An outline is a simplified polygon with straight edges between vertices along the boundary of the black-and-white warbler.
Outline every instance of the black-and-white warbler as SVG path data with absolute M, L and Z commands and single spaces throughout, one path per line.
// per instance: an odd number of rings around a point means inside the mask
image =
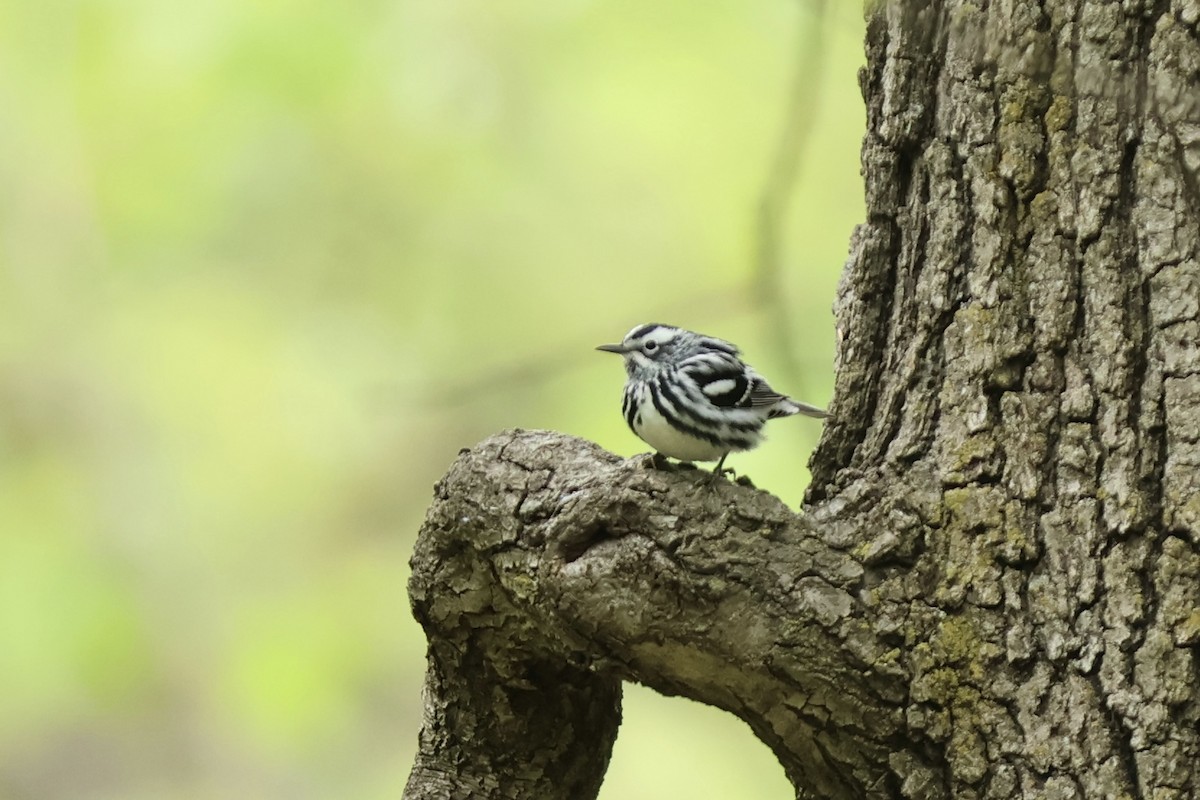
M 652 323 L 633 328 L 620 344 L 605 344 L 596 349 L 623 355 L 628 378 L 624 391 L 623 410 L 626 421 L 635 434 L 661 454 L 685 461 L 719 461 L 714 471 L 719 475 L 725 458 L 730 452 L 754 449 L 764 439 L 763 428 L 768 419 L 799 414 L 820 418 L 828 416 L 824 410 L 799 402 L 773 390 L 762 376 L 741 360 L 739 348 L 729 342 L 668 325 Z

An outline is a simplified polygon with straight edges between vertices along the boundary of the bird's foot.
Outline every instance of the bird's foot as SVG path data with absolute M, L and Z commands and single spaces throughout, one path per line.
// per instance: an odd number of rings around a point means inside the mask
M 652 469 L 666 471 L 672 471 L 674 467 L 667 457 L 657 452 L 644 455 L 641 465 L 643 469 Z
M 716 485 L 722 478 L 727 477 L 731 482 L 741 486 L 752 488 L 756 488 L 749 476 L 745 475 L 738 475 L 733 468 L 714 468 L 710 476 L 709 481 L 710 485 Z
M 735 471 L 731 468 L 724 468 L 723 466 L 727 453 L 719 459 L 711 474 L 710 483 L 715 485 L 717 481 L 727 474 L 736 477 Z
M 740 485 L 755 488 L 750 478 L 744 475 L 738 476 L 736 472 L 733 468 L 726 468 L 723 466 L 725 459 L 723 455 L 711 472 L 710 483 L 714 485 L 724 476 L 729 476 L 730 481 Z

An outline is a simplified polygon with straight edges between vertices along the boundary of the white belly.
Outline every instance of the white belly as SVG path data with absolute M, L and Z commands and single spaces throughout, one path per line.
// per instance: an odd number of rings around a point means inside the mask
M 643 440 L 661 454 L 684 461 L 715 461 L 727 453 L 728 449 L 684 433 L 672 426 L 664 419 L 652 402 L 640 403 L 638 417 L 635 421 L 635 433 Z

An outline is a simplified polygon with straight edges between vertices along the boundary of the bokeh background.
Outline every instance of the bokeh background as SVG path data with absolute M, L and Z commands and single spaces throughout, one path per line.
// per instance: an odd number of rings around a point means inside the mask
M 859 4 L 790 0 L 347 0 L 209 0 L 200 4 L 154 0 L 0 0 L 0 800 L 303 798 L 398 798 L 407 777 L 420 720 L 424 641 L 407 608 L 407 559 L 433 484 L 461 448 L 507 426 L 546 427 L 588 437 L 625 456 L 644 451 L 618 414 L 623 373 L 617 360 L 591 350 L 643 321 L 673 322 L 738 341 L 776 386 L 815 403 L 829 402 L 834 334 L 830 308 L 851 228 L 863 215 L 857 157 L 864 117 L 855 75 L 863 54 Z M 790 798 L 778 763 L 740 722 L 717 711 L 632 687 L 603 798 Z M 820 426 L 803 418 L 774 423 L 770 445 L 730 464 L 796 506 Z M 762 281 L 758 203 L 772 182 L 783 191 L 774 281 Z M 798 156 L 794 176 L 776 148 Z

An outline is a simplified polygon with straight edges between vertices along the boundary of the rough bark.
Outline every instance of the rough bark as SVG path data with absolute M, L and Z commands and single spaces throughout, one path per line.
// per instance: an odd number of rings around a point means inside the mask
M 800 798 L 1188 798 L 1200 795 L 1200 5 L 1196 0 L 1017 0 L 995 3 L 911 0 L 872 7 L 862 85 L 869 113 L 863 157 L 869 216 L 856 232 L 836 307 L 840 335 L 833 418 L 812 461 L 813 480 L 803 514 L 794 514 L 766 494 L 687 471 L 656 472 L 555 434 L 512 432 L 465 452 L 440 485 L 413 558 L 412 603 L 430 638 L 428 715 L 407 797 L 594 797 L 615 732 L 622 679 L 723 707 L 743 718 L 778 755 Z

